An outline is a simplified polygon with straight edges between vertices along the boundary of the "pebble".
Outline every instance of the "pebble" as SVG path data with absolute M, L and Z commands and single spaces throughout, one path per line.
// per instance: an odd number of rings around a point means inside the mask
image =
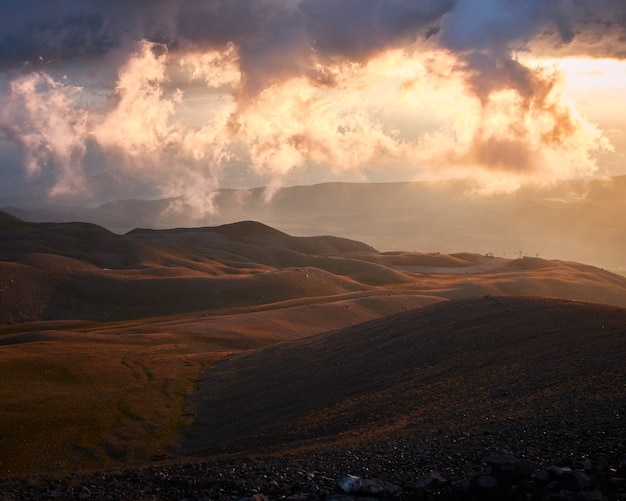
M 618 501 L 626 499 L 626 472 L 619 460 L 613 462 L 602 459 L 596 462 L 587 459 L 579 464 L 565 465 L 550 464 L 541 468 L 511 454 L 495 453 L 484 456 L 481 470 L 452 478 L 436 470 L 430 470 L 414 476 L 418 480 L 406 481 L 410 471 L 379 470 L 373 475 L 362 475 L 368 471 L 366 454 L 361 454 L 353 465 L 362 464 L 358 473 L 338 474 L 351 462 L 345 460 L 354 457 L 344 452 L 321 456 L 302 456 L 248 459 L 234 459 L 230 462 L 211 461 L 113 472 L 73 475 L 64 480 L 49 480 L 39 476 L 37 480 L 13 479 L 0 479 L 0 499 L 17 499 L 29 501 L 39 499 L 79 500 L 83 499 L 156 500 L 193 500 L 266 501 L 277 499 L 296 501 L 342 501 L 415 500 L 469 501 L 483 499 L 590 501 Z

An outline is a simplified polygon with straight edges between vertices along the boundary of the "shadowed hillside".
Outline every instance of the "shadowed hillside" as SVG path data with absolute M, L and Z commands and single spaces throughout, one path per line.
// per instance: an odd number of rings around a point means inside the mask
M 166 230 L 136 230 L 124 236 L 114 234 L 98 226 L 81 223 L 27 223 L 6 215 L 0 224 L 0 267 L 2 275 L 0 322 L 7 323 L 64 318 L 118 319 L 266 304 L 301 297 L 322 297 L 367 290 L 374 284 L 409 281 L 403 274 L 376 263 L 351 258 L 347 255 L 353 252 L 376 253 L 370 246 L 337 237 L 296 238 L 258 223 L 246 222 L 212 228 Z
M 280 344 L 224 361 L 205 373 L 194 397 L 195 422 L 188 432 L 187 451 L 285 451 L 304 445 L 310 447 L 344 446 L 397 440 L 401 438 L 422 439 L 463 435 L 479 437 L 492 432 L 502 447 L 544 454 L 541 435 L 532 436 L 540 429 L 549 434 L 564 426 L 575 428 L 563 430 L 563 451 L 570 447 L 584 449 L 585 437 L 597 434 L 613 438 L 623 427 L 626 338 L 626 309 L 584 303 L 537 298 L 487 297 L 450 301 L 293 342 Z

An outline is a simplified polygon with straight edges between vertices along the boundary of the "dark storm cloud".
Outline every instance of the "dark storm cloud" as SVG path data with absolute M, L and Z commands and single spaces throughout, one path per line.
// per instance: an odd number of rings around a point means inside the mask
M 116 0 L 103 1 L 97 0 L 73 0 L 57 1 L 35 0 L 26 2 L 18 0 L 4 0 L 0 7 L 1 16 L 0 27 L 0 64 L 2 68 L 30 66 L 44 63 L 71 60 L 82 57 L 95 57 L 103 55 L 128 41 L 147 38 L 157 41 L 172 41 L 177 36 L 175 31 L 179 2 L 175 0 L 139 0 L 131 2 Z
M 348 0 L 339 2 L 331 0 L 310 0 L 302 3 L 302 10 L 314 47 L 323 55 L 345 57 L 355 60 L 365 59 L 373 52 L 410 40 L 425 38 L 436 30 L 442 15 L 451 10 L 455 6 L 456 0 L 426 0 L 419 2 L 400 0 Z
M 267 0 L 249 1 L 240 0 L 206 2 L 188 1 L 181 10 L 179 21 L 179 44 L 217 46 L 232 42 L 236 45 L 239 51 L 241 68 L 244 75 L 244 82 L 249 91 L 259 90 L 270 82 L 278 80 L 297 74 L 308 73 L 310 66 L 310 41 L 304 28 L 304 20 L 299 1 Z
M 600 55 L 625 56 L 626 1 L 618 0 L 265 0 L 69 0 L 62 1 L 36 0 L 4 0 L 1 7 L 0 36 L 0 61 L 4 68 L 39 62 L 100 56 L 129 42 L 146 39 L 173 47 L 186 44 L 215 45 L 233 42 L 241 49 L 244 69 L 251 73 L 251 80 L 276 72 L 277 76 L 306 70 L 310 63 L 312 49 L 319 58 L 339 58 L 360 61 L 381 50 L 407 41 L 424 39 L 434 34 L 443 46 L 454 51 L 496 50 L 505 52 L 524 46 L 533 38 L 539 38 L 544 44 L 575 47 L 580 53 L 588 50 Z
M 570 51 L 583 55 L 590 52 L 596 55 L 623 57 L 626 53 L 625 23 L 626 19 L 626 2 L 619 0 L 526 0 L 522 2 L 514 0 L 459 0 L 453 10 L 443 18 L 440 40 L 443 46 L 455 51 L 484 50 L 505 52 L 525 48 L 530 41 L 536 40 L 550 50 L 571 46 Z
M 0 67 L 6 70 L 11 67 L 32 69 L 41 65 L 85 58 L 96 59 L 112 51 L 132 47 L 132 42 L 144 39 L 165 44 L 171 49 L 194 47 L 219 47 L 231 41 L 238 47 L 245 86 L 251 93 L 270 83 L 298 74 L 311 75 L 316 59 L 326 60 L 331 59 L 361 61 L 385 48 L 435 33 L 440 17 L 454 6 L 455 0 L 424 0 L 419 2 L 404 0 L 218 0 L 157 0 L 129 2 L 125 0 L 70 0 L 54 2 L 47 0 L 6 0 L 1 7 L 4 21 L 0 25 Z
M 535 35 L 544 26 L 549 29 L 549 20 L 554 19 L 564 19 L 558 12 L 564 2 L 551 0 L 526 0 L 522 2 L 513 0 L 460 0 L 452 11 L 445 16 L 442 22 L 442 28 L 440 38 L 442 45 L 454 51 L 485 50 L 508 51 L 513 45 L 522 44 Z M 566 25 L 561 29 L 566 32 Z

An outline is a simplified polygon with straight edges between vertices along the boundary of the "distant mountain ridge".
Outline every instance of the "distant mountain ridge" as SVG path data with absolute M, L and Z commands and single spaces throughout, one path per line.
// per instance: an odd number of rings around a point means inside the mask
M 30 221 L 66 221 L 77 220 L 93 222 L 118 233 L 124 233 L 138 227 L 161 229 L 178 227 L 213 226 L 247 220 L 255 220 L 292 235 L 309 236 L 323 234 L 343 237 L 368 243 L 377 249 L 448 253 L 465 251 L 509 257 L 532 256 L 565 259 L 594 264 L 605 268 L 626 269 L 626 257 L 622 251 L 626 246 L 626 206 L 626 175 L 604 179 L 562 181 L 546 187 L 525 187 L 513 194 L 473 195 L 474 186 L 469 181 L 374 183 L 327 183 L 310 186 L 284 187 L 267 200 L 267 189 L 221 189 L 212 194 L 217 213 L 198 216 L 193 207 L 186 206 L 183 199 L 139 200 L 123 200 L 107 203 L 95 208 L 78 208 L 32 210 L 5 208 L 13 215 Z

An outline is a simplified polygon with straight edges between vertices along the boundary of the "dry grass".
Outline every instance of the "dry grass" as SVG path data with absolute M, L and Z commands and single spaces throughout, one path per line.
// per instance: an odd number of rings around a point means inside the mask
M 121 237 L 91 225 L 36 225 L 5 218 L 0 212 L 0 325 L 0 417 L 0 475 L 119 467 L 144 464 L 179 454 L 181 430 L 191 423 L 189 400 L 207 369 L 227 355 L 243 353 L 283 341 L 292 341 L 451 299 L 492 295 L 536 295 L 593 301 L 626 306 L 626 279 L 595 268 L 565 262 L 536 260 L 497 260 L 471 254 L 446 255 L 407 253 L 379 253 L 359 243 L 328 237 L 297 239 L 253 222 L 221 228 L 160 232 L 140 231 Z M 309 432 L 313 437 L 322 428 L 341 432 L 355 419 L 373 420 L 386 410 L 376 396 L 363 397 L 370 407 L 355 408 L 356 402 L 313 402 Z M 293 362 L 279 360 L 250 381 L 255 384 Z M 311 378 L 295 379 L 292 394 L 308 395 Z M 318 372 L 328 369 L 327 385 L 334 385 L 344 377 L 332 367 L 311 366 Z M 226 421 L 241 417 L 228 405 L 220 407 Z M 379 362 L 374 357 L 362 366 L 367 372 Z M 321 347 L 319 357 L 339 348 Z M 297 369 L 308 367 L 308 352 Z M 261 425 L 252 421 L 249 428 L 253 431 Z M 375 370 L 390 369 L 391 361 Z M 271 362 L 262 357 L 259 367 Z
M 171 316 L 120 322 L 55 321 L 17 324 L 0 327 L 0 431 L 0 475 L 23 475 L 35 472 L 50 473 L 141 465 L 179 454 L 180 430 L 190 423 L 188 401 L 202 372 L 227 355 L 350 325 L 387 314 L 431 303 L 437 299 L 403 294 L 381 295 L 367 293 L 335 298 L 322 298 L 317 302 L 298 300 L 257 309 L 241 308 L 214 312 L 209 316 L 196 314 Z
M 109 339 L 66 332 L 57 338 L 3 346 L 0 352 L 0 374 L 3 384 L 0 388 L 1 471 L 6 474 L 53 470 L 109 467 L 146 461 L 155 453 L 162 453 L 163 445 L 173 440 L 180 426 L 184 398 L 191 390 L 199 372 L 215 359 L 215 355 L 203 357 L 190 356 L 178 349 L 172 338 L 164 342 L 135 342 L 131 339 Z

